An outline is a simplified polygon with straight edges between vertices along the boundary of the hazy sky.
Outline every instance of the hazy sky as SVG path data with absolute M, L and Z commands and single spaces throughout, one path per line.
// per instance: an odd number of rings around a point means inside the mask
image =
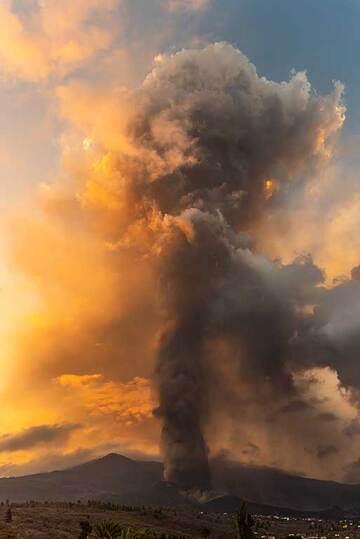
M 135 156 L 141 161 L 150 160 L 151 149 L 135 147 L 127 138 L 128 123 L 137 134 L 142 128 L 131 119 L 138 113 L 137 87 L 140 91 L 141 114 L 158 90 L 156 84 L 146 98 L 142 85 L 145 76 L 156 66 L 181 49 L 202 49 L 213 42 L 226 41 L 242 51 L 256 67 L 259 76 L 277 82 L 288 81 L 297 72 L 306 72 L 311 85 L 310 96 L 332 95 L 335 81 L 344 84 L 344 97 L 330 97 L 319 107 L 333 112 L 319 121 L 319 138 L 305 147 L 301 160 L 306 161 L 306 151 L 323 152 L 319 169 L 301 172 L 312 181 L 286 193 L 286 208 L 252 224 L 260 255 L 289 265 L 297 256 L 311 253 L 315 265 L 325 272 L 320 286 L 334 294 L 319 301 L 321 316 L 331 311 L 332 318 L 324 326 L 331 333 L 334 324 L 344 336 L 358 330 L 360 306 L 351 275 L 351 270 L 360 263 L 360 193 L 359 189 L 360 103 L 360 71 L 358 67 L 360 0 L 3 0 L 0 4 L 0 176 L 1 231 L 0 238 L 0 327 L 2 375 L 0 385 L 0 473 L 6 475 L 53 469 L 112 451 L 159 458 L 159 424 L 152 414 L 158 399 L 152 380 L 161 315 L 153 307 L 154 269 L 146 258 L 136 258 L 150 242 L 148 232 L 159 226 L 155 218 L 143 228 L 140 219 L 120 235 L 137 200 L 122 198 L 120 188 L 135 174 L 129 162 Z M 273 466 L 318 477 L 360 481 L 357 354 L 356 345 L 342 362 L 340 345 L 334 351 L 327 348 L 318 362 L 301 359 L 301 367 L 290 371 L 296 394 L 283 396 L 266 415 L 258 402 L 248 408 L 247 423 L 238 427 L 219 406 L 207 428 L 211 454 L 224 452 L 241 461 Z M 185 141 L 161 118 L 157 124 L 157 136 L 174 140 L 175 150 L 166 157 L 176 167 Z M 238 386 L 249 401 L 255 385 Z M 311 311 L 317 303 L 311 300 L 301 308 Z M 299 85 L 306 94 L 307 82 L 301 74 Z M 153 175 L 159 174 L 160 164 L 154 159 Z M 277 182 L 270 179 L 270 187 L 276 194 Z M 332 140 L 331 150 L 326 145 L 327 137 Z

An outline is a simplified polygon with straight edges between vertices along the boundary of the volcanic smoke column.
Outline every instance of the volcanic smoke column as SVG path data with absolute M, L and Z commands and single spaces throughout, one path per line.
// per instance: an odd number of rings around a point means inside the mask
M 168 316 L 168 325 L 162 335 L 158 360 L 157 372 L 160 399 L 159 414 L 163 421 L 162 444 L 165 457 L 165 479 L 184 488 L 210 489 L 211 485 L 208 461 L 208 452 L 204 438 L 203 429 L 208 417 L 208 367 L 206 363 L 206 336 L 209 329 L 209 320 L 210 310 L 222 278 L 230 261 L 228 247 L 223 240 L 221 232 L 222 223 L 215 217 L 197 210 L 192 209 L 184 212 L 181 216 L 170 223 L 170 230 L 166 238 L 162 260 L 162 276 L 161 283 L 164 290 L 165 310 Z
M 203 417 L 206 413 L 206 388 L 203 379 L 204 362 L 202 348 L 202 335 L 203 323 L 194 312 L 192 316 L 174 322 L 174 327 L 165 332 L 162 338 L 161 347 L 158 360 L 158 369 L 160 400 L 160 413 L 163 421 L 162 438 L 162 443 L 165 456 L 165 464 L 164 479 L 184 488 L 196 487 L 205 490 L 210 488 L 210 477 L 207 454 L 207 449 L 202 430 Z
M 288 297 L 278 279 L 275 266 L 257 253 L 249 236 L 258 221 L 279 206 L 304 177 L 309 177 L 330 156 L 332 135 L 342 126 L 344 111 L 341 101 L 342 86 L 337 84 L 332 94 L 321 96 L 314 94 L 304 73 L 295 74 L 289 82 L 278 84 L 258 76 L 255 68 L 241 52 L 223 42 L 197 50 L 182 51 L 174 55 L 159 57 L 154 68 L 135 95 L 137 116 L 129 127 L 130 135 L 139 151 L 139 170 L 131 182 L 132 199 L 137 201 L 142 224 L 146 219 L 155 237 L 152 249 L 156 254 L 160 278 L 160 292 L 164 322 L 159 348 L 156 375 L 159 397 L 158 416 L 162 422 L 162 447 L 165 464 L 165 479 L 185 488 L 209 489 L 210 481 L 205 433 L 210 416 L 210 388 L 209 343 L 214 337 L 229 341 L 235 349 L 233 356 L 248 364 L 247 373 L 256 372 L 256 377 L 287 379 L 284 360 L 293 329 Z M 258 341 L 257 327 L 263 327 L 261 347 Z M 246 354 L 238 354 L 239 349 L 248 350 Z

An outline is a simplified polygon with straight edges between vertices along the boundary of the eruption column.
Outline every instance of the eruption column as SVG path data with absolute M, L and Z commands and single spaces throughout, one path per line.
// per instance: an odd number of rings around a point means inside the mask
M 227 344 L 228 361 L 236 364 L 234 371 L 256 388 L 259 380 L 267 379 L 268 395 L 283 386 L 287 397 L 294 389 L 285 363 L 298 322 L 291 301 L 302 302 L 301 292 L 284 285 L 283 274 L 289 280 L 293 270 L 285 270 L 260 255 L 250 235 L 260 220 L 274 212 L 291 193 L 291 189 L 317 170 L 329 156 L 332 135 L 341 127 L 345 115 L 341 102 L 342 86 L 336 85 L 333 93 L 323 97 L 314 94 L 304 73 L 295 74 L 289 82 L 279 84 L 258 76 L 255 68 L 241 52 L 223 42 L 198 50 L 183 51 L 170 56 L 162 55 L 136 94 L 136 116 L 129 127 L 129 133 L 140 158 L 130 165 L 130 176 L 124 184 L 131 190 L 131 204 L 140 214 L 139 223 L 148 222 L 155 243 L 151 247 L 160 277 L 160 293 L 164 323 L 158 354 L 156 373 L 159 396 L 158 416 L 162 422 L 162 447 L 165 463 L 165 479 L 185 488 L 209 489 L 210 485 L 206 431 L 210 418 L 210 394 L 213 390 L 209 349 L 216 339 Z M 294 265 L 302 276 L 310 264 Z M 321 281 L 321 272 L 315 270 L 315 282 Z

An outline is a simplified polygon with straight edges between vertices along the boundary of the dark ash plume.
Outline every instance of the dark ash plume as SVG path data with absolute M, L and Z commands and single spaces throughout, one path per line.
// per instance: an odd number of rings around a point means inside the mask
M 337 86 L 333 94 L 324 97 L 313 94 L 304 73 L 297 74 L 287 83 L 278 84 L 259 77 L 253 65 L 237 50 L 227 44 L 215 44 L 201 50 L 183 51 L 170 57 L 163 57 L 137 93 L 138 113 L 130 128 L 132 138 L 141 150 L 146 181 L 135 179 L 141 208 L 150 207 L 161 215 L 162 225 L 156 241 L 160 278 L 160 292 L 165 322 L 160 344 L 156 372 L 160 403 L 157 413 L 162 422 L 162 446 L 165 462 L 165 478 L 183 487 L 209 489 L 210 481 L 207 455 L 206 432 L 217 389 L 212 386 L 214 378 L 212 343 L 221 341 L 231 356 L 239 375 L 253 384 L 259 379 L 291 399 L 296 398 L 291 376 L 287 367 L 289 345 L 299 323 L 294 304 L 306 304 L 306 291 L 322 281 L 322 273 L 309 261 L 299 261 L 287 267 L 272 263 L 256 253 L 254 244 L 246 234 L 258 219 L 277 205 L 296 183 L 318 167 L 327 156 L 331 137 L 342 124 L 341 87 Z
M 158 414 L 163 421 L 162 442 L 165 458 L 165 479 L 185 488 L 195 487 L 205 490 L 210 488 L 210 478 L 206 446 L 203 427 L 209 416 L 207 371 L 206 338 L 209 328 L 209 315 L 220 285 L 230 263 L 228 248 L 223 239 L 219 225 L 216 219 L 201 212 L 191 210 L 182 215 L 183 223 L 192 228 L 191 232 L 194 236 L 194 241 L 190 241 L 175 225 L 165 243 L 161 263 L 161 286 L 166 292 L 164 299 L 165 314 L 169 317 L 167 326 L 161 338 L 157 369 L 160 403 Z
M 166 332 L 162 338 L 158 362 L 157 373 L 159 382 L 160 404 L 158 412 L 163 421 L 162 440 L 163 449 L 166 456 L 164 475 L 165 480 L 172 482 L 181 487 L 186 488 L 197 487 L 203 489 L 210 489 L 210 474 L 207 457 L 208 451 L 204 438 L 202 426 L 206 410 L 206 390 L 203 359 L 203 330 L 200 313 L 200 320 L 196 311 L 187 320 L 177 321 L 174 328 Z

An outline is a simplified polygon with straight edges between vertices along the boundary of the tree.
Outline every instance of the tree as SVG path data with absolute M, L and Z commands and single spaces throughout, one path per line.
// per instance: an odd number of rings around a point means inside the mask
M 236 519 L 237 535 L 238 539 L 253 539 L 254 535 L 251 529 L 254 525 L 255 522 L 252 517 L 249 513 L 245 502 L 243 502 L 239 510 L 236 514 Z
M 6 512 L 5 515 L 5 522 L 9 523 L 12 522 L 12 512 L 10 507 L 9 507 Z
M 82 520 L 84 521 L 80 521 L 81 532 L 78 538 L 79 539 L 88 539 L 89 536 L 92 530 L 92 526 L 91 526 L 89 521 L 87 520 Z

